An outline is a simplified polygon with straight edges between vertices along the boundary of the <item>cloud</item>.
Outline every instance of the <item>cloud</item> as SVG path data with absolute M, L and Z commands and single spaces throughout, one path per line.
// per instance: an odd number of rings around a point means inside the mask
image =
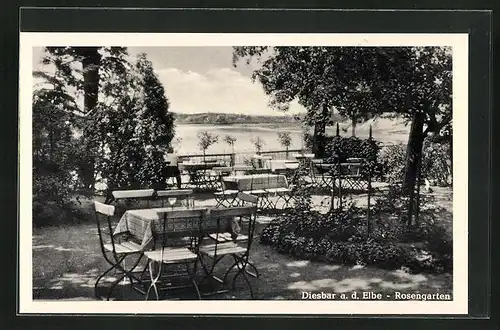
M 244 76 L 237 71 L 227 68 L 223 68 L 211 69 L 203 74 L 191 71 L 183 71 L 176 68 L 167 68 L 156 71 L 165 88 L 167 96 L 170 101 L 172 111 L 177 112 L 190 113 L 209 112 L 238 113 L 260 115 L 280 115 L 281 113 L 268 107 L 268 98 L 258 83 L 253 83 L 249 77 Z M 297 104 L 291 105 L 291 112 L 295 113 L 304 110 Z

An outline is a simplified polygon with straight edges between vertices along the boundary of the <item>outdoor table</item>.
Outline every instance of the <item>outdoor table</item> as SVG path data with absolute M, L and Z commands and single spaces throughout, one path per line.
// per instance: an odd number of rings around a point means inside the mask
M 259 190 L 264 189 L 276 188 L 280 184 L 286 183 L 286 178 L 284 175 L 272 174 L 255 174 L 251 175 L 242 175 L 228 176 L 223 178 L 227 189 L 243 191 Z
M 271 156 L 261 155 L 256 154 L 252 156 L 252 158 L 257 159 L 267 160 L 271 160 L 272 158 Z
M 179 169 L 183 169 L 187 171 L 189 175 L 189 181 L 185 185 L 193 184 L 198 187 L 201 186 L 208 185 L 212 183 L 212 178 L 208 177 L 206 172 L 211 170 L 215 167 L 219 166 L 217 162 L 212 163 L 202 162 L 184 162 L 179 164 Z
M 239 172 L 246 172 L 252 170 L 253 168 L 252 166 L 242 165 L 237 165 L 233 166 L 233 171 L 236 176 L 238 173 Z
M 314 159 L 315 155 L 312 153 L 306 153 L 308 154 L 302 153 L 296 153 L 292 155 L 297 161 L 301 163 L 305 166 L 309 166 L 312 159 Z
M 253 155 L 252 158 L 257 161 L 257 167 L 261 168 L 266 166 L 268 161 L 272 160 L 272 158 L 271 156 L 259 155 L 255 154 L 257 155 Z
M 286 169 L 297 169 L 299 167 L 299 163 L 285 163 L 284 165 Z
M 316 156 L 315 155 L 311 153 L 304 154 L 298 153 L 294 153 L 296 154 L 292 154 L 292 157 L 296 158 L 297 160 L 304 159 L 312 159 Z
M 144 209 L 129 210 L 124 213 L 116 227 L 113 235 L 127 234 L 131 236 L 132 239 L 140 244 L 142 250 L 145 251 L 154 247 L 154 241 L 155 233 L 161 233 L 163 230 L 163 213 L 173 210 L 207 210 L 210 208 L 204 207 L 196 207 L 177 206 L 173 207 L 168 207 Z
M 274 171 L 276 170 L 285 169 L 297 169 L 299 164 L 298 161 L 288 160 L 271 160 L 269 164 L 270 169 Z

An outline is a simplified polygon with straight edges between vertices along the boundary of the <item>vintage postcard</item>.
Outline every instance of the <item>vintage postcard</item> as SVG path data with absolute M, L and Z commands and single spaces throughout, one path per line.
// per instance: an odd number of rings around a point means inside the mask
M 462 34 L 260 34 L 20 33 L 20 177 L 19 313 L 218 314 L 467 314 L 468 305 L 468 162 L 468 35 Z

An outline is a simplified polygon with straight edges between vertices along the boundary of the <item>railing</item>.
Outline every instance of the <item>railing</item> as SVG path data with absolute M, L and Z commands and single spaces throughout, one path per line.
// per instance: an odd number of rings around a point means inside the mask
M 187 154 L 179 155 L 179 161 L 184 161 L 189 159 L 196 161 L 201 161 L 204 159 L 207 161 L 214 161 L 214 160 L 222 162 L 228 165 L 231 164 L 231 160 L 233 160 L 233 164 L 245 164 L 250 165 L 253 155 L 257 154 L 254 150 L 249 152 L 235 152 L 234 154 L 230 153 L 221 153 L 205 154 L 205 156 L 202 154 Z M 270 156 L 274 159 L 292 159 L 292 154 L 304 151 L 300 149 L 292 149 L 290 150 L 284 150 L 262 151 L 258 153 L 261 155 L 265 155 Z

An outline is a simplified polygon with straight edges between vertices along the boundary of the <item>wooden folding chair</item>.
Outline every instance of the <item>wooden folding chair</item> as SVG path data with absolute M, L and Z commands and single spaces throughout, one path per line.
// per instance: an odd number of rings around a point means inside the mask
M 211 239 L 207 245 L 200 244 L 199 251 L 201 255 L 207 257 L 212 262 L 208 265 L 202 260 L 202 266 L 205 272 L 205 276 L 200 282 L 208 278 L 212 278 L 224 286 L 227 282 L 228 275 L 236 267 L 238 270 L 232 281 L 232 288 L 235 290 L 236 280 L 241 274 L 249 288 L 251 297 L 254 298 L 253 289 L 247 275 L 247 267 L 249 263 L 249 256 L 255 228 L 255 219 L 257 208 L 254 206 L 246 206 L 242 207 L 235 207 L 220 209 L 210 209 L 207 218 L 204 222 L 203 229 L 205 233 L 204 237 Z M 222 280 L 214 275 L 214 270 L 217 264 L 226 256 L 232 257 L 234 262 L 226 271 Z M 242 218 L 247 218 L 245 239 L 238 240 L 238 236 L 243 235 L 236 232 L 235 227 L 241 228 L 241 222 Z M 228 240 L 227 232 L 229 232 L 232 238 Z M 239 223 L 235 223 L 235 218 L 239 219 Z
M 223 190 L 214 192 L 214 197 L 216 201 L 216 207 L 228 207 L 232 206 L 236 198 L 239 191 L 237 190 L 231 189 L 227 189 L 226 185 L 224 181 L 221 181 L 221 185 L 222 189 Z
M 133 272 L 142 258 L 142 249 L 140 245 L 130 240 L 126 240 L 118 242 L 114 235 L 111 220 L 115 212 L 115 207 L 111 205 L 107 205 L 96 201 L 94 203 L 96 220 L 101 251 L 105 259 L 110 267 L 97 278 L 95 285 L 95 295 L 99 300 L 101 296 L 98 293 L 99 282 L 109 273 L 114 269 L 121 275 L 110 285 L 108 292 L 105 299 L 109 300 L 116 285 L 126 277 L 130 280 L 131 287 L 134 288 L 134 280 L 140 283 L 141 279 L 136 277 Z M 127 256 L 138 255 L 137 259 L 129 269 L 125 269 L 124 262 Z
M 283 200 L 284 204 L 283 208 L 287 208 L 289 205 L 289 203 L 293 196 L 291 195 L 292 191 L 289 187 L 287 178 L 283 175 L 282 177 L 276 177 L 273 187 L 264 189 L 268 194 L 277 198 L 277 200 L 273 203 L 269 202 L 276 209 L 279 200 Z
M 160 232 L 155 233 L 156 238 L 161 237 L 162 244 L 160 250 L 147 251 L 143 253 L 148 258 L 148 266 L 151 283 L 146 293 L 146 301 L 149 296 L 153 290 L 158 301 L 160 296 L 159 291 L 172 289 L 185 288 L 187 285 L 170 285 L 173 279 L 187 276 L 191 285 L 195 290 L 199 300 L 201 297 L 196 280 L 199 241 L 202 234 L 202 223 L 205 213 L 205 209 L 190 210 L 176 210 L 168 211 L 164 213 Z M 186 271 L 182 273 L 168 274 L 169 268 L 173 265 L 185 265 Z M 166 286 L 160 286 L 166 281 Z M 189 270 L 192 265 L 193 271 Z

